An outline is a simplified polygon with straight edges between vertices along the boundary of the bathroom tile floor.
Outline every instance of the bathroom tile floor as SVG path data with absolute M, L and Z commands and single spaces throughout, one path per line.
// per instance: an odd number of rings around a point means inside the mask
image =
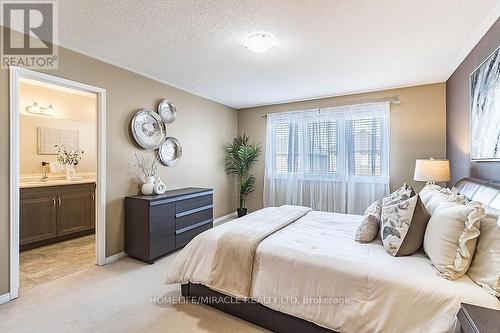
M 25 290 L 46 282 L 51 281 L 87 268 L 95 264 L 95 235 L 90 235 L 30 250 L 24 251 L 20 253 L 20 289 Z

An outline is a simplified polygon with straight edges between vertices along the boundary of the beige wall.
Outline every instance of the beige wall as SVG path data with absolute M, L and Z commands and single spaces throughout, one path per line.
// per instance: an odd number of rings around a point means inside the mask
M 224 173 L 224 145 L 236 135 L 237 112 L 233 109 L 100 61 L 59 47 L 59 70 L 44 71 L 54 75 L 107 89 L 107 214 L 106 255 L 110 256 L 124 250 L 124 217 L 123 198 L 127 195 L 136 194 L 138 188 L 134 170 L 131 166 L 134 162 L 134 153 L 142 152 L 149 157 L 153 157 L 153 152 L 145 152 L 134 146 L 129 131 L 130 120 L 136 110 L 143 108 L 155 109 L 160 99 L 167 98 L 176 104 L 178 111 L 178 119 L 167 127 L 167 134 L 179 138 L 183 148 L 183 156 L 177 166 L 171 168 L 161 167 L 160 174 L 169 188 L 190 186 L 209 187 L 214 188 L 215 218 L 236 210 L 236 195 L 234 181 Z M 0 69 L 0 265 L 0 295 L 7 292 L 9 288 L 9 106 L 8 71 Z
M 265 118 L 260 116 L 267 113 L 280 112 L 332 106 L 388 97 L 398 95 L 401 103 L 391 105 L 391 155 L 390 159 L 391 189 L 395 188 L 406 182 L 418 189 L 422 187 L 421 183 L 412 182 L 413 176 L 415 159 L 432 157 L 439 158 L 446 158 L 446 110 L 445 83 L 435 84 L 360 94 L 328 98 L 238 110 L 238 134 L 245 133 L 265 148 Z M 257 179 L 256 190 L 248 201 L 248 208 L 252 211 L 262 207 L 262 200 L 264 169 L 264 162 L 262 157 L 254 170 Z
M 26 174 L 41 173 L 49 171 L 48 167 L 42 167 L 40 162 L 56 162 L 57 155 L 38 155 L 38 127 L 60 129 L 78 131 L 79 149 L 83 151 L 82 159 L 76 169 L 79 172 L 96 172 L 96 125 L 92 123 L 48 117 L 33 116 L 21 114 L 20 117 L 20 148 L 20 172 L 22 175 Z

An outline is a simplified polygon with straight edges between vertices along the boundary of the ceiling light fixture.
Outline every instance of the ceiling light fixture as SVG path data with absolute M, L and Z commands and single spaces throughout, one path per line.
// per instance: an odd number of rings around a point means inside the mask
M 263 33 L 258 33 L 260 34 L 255 34 L 249 37 L 248 38 L 245 43 L 245 47 L 249 49 L 251 51 L 255 53 L 264 53 L 268 51 L 270 49 L 275 46 L 276 42 L 274 38 L 271 35 Z

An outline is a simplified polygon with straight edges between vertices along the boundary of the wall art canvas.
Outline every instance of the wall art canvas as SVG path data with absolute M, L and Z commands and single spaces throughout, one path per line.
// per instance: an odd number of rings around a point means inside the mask
M 57 155 L 57 150 L 56 145 L 64 145 L 69 150 L 73 150 L 78 149 L 78 131 L 74 130 L 68 130 L 49 128 L 38 127 L 38 155 Z
M 470 98 L 471 144 L 471 160 L 481 161 L 494 160 L 500 160 L 500 48 L 498 48 L 470 75 Z

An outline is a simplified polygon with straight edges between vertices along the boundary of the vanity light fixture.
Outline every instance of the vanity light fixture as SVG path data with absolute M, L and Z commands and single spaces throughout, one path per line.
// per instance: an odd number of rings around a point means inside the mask
M 55 114 L 55 110 L 51 104 L 47 107 L 40 107 L 35 101 L 33 104 L 26 107 L 25 109 L 28 113 L 37 115 L 54 116 Z
M 264 33 L 258 33 L 260 34 L 255 34 L 249 37 L 248 38 L 245 43 L 245 47 L 251 51 L 255 53 L 264 53 L 271 49 L 271 48 L 275 46 L 276 42 L 275 38 L 268 34 Z

